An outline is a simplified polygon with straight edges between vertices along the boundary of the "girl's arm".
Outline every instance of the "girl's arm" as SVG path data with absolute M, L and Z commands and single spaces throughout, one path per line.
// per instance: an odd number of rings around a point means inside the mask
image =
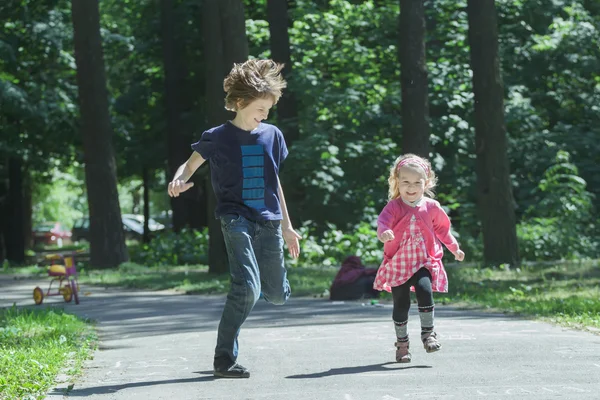
M 460 250 L 458 242 L 452 234 L 450 229 L 451 225 L 450 219 L 438 202 L 435 202 L 435 206 L 430 210 L 433 224 L 433 228 L 436 236 L 448 249 L 451 252 L 458 258 Z
M 392 231 L 396 221 L 398 212 L 397 207 L 393 201 L 389 201 L 378 217 L 377 222 L 377 236 L 379 240 L 383 242 L 388 240 L 382 240 L 382 234 L 387 231 Z

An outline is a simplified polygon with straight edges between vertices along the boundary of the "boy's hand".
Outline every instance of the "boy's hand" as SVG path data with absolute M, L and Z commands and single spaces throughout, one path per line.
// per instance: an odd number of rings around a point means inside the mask
M 300 251 L 299 241 L 302 237 L 291 227 L 286 228 L 282 228 L 282 234 L 288 248 L 290 255 L 295 259 L 299 257 Z
M 194 186 L 194 182 L 188 183 L 184 182 L 186 181 L 180 180 L 174 180 L 168 184 L 168 193 L 170 197 L 178 197 L 180 193 L 187 191 L 189 189 Z
M 394 239 L 395 238 L 394 234 L 392 230 L 386 230 L 380 235 L 379 240 L 384 243 L 385 243 Z
M 455 253 L 453 253 L 457 261 L 463 261 L 465 257 L 465 253 L 461 250 L 459 250 Z

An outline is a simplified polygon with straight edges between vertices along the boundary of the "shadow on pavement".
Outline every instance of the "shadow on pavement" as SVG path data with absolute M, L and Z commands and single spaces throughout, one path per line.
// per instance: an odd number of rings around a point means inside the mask
M 400 364 L 393 362 L 388 362 L 384 363 L 363 366 L 336 368 L 329 369 L 330 370 L 317 373 L 307 374 L 303 374 L 287 376 L 286 379 L 302 379 L 319 378 L 337 375 L 342 375 L 357 374 L 371 372 L 392 372 L 401 370 L 412 369 L 432 368 L 431 366 L 425 365 L 418 365 L 390 368 L 385 367 L 388 366 L 397 366 Z
M 85 397 L 93 395 L 109 394 L 117 392 L 124 389 L 129 389 L 139 387 L 144 387 L 169 384 L 178 384 L 211 381 L 216 380 L 212 375 L 190 378 L 154 381 L 136 382 L 117 385 L 112 385 L 91 387 L 79 390 L 72 390 L 65 393 L 61 390 L 56 389 L 48 394 L 52 395 L 65 395 L 69 397 Z

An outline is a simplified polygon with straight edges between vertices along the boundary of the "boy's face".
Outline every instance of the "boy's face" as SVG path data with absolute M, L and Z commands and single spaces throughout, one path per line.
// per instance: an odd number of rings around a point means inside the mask
M 253 130 L 257 128 L 261 121 L 267 119 L 269 112 L 273 105 L 273 100 L 268 98 L 262 99 L 257 99 L 251 102 L 245 107 L 237 111 L 238 116 L 242 119 L 242 121 L 246 127 L 251 128 L 250 130 Z

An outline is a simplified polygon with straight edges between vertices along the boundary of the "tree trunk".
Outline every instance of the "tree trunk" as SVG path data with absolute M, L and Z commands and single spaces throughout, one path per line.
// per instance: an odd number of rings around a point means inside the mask
M 484 247 L 484 258 L 486 263 L 491 264 L 508 263 L 513 265 L 518 263 L 518 248 L 514 207 L 507 152 L 507 136 L 504 118 L 503 87 L 498 54 L 497 20 L 494 0 L 468 0 L 467 7 L 469 27 L 469 40 L 475 104 L 474 111 L 475 131 L 476 165 L 479 210 L 482 223 Z
M 24 191 L 23 180 L 23 163 L 21 159 L 16 157 L 10 157 L 8 161 L 8 189 L 6 205 L 6 219 L 4 232 L 6 249 L 6 257 L 9 262 L 20 265 L 24 264 L 25 260 L 25 243 L 24 220 L 25 210 L 23 198 Z
M 285 64 L 283 71 L 283 76 L 288 80 L 292 75 L 292 64 L 290 50 L 290 44 L 288 28 L 289 24 L 288 11 L 288 6 L 286 1 L 278 0 L 267 0 L 267 17 L 269 22 L 271 54 L 274 61 Z M 282 97 L 277 105 L 276 110 L 279 122 L 279 126 L 284 134 L 287 146 L 291 146 L 293 142 L 299 138 L 299 132 L 297 102 L 293 92 L 287 88 L 284 92 Z
M 224 101 L 223 80 L 232 67 L 234 62 L 245 62 L 248 56 L 248 44 L 245 32 L 245 16 L 242 0 L 205 0 L 205 5 L 203 9 L 203 24 L 204 52 L 207 60 L 212 60 L 205 66 L 206 82 L 206 112 L 209 126 L 218 126 L 232 117 L 224 108 Z M 209 238 L 209 271 L 213 273 L 228 272 L 228 260 L 219 220 L 215 219 L 214 213 L 216 205 L 216 199 L 209 174 L 207 178 L 206 186 L 208 194 L 207 199 Z
M 99 22 L 98 0 L 72 0 L 72 15 L 74 30 L 74 42 L 77 73 L 85 165 L 85 171 L 90 221 L 90 265 L 97 267 L 115 267 L 129 258 L 125 242 L 117 186 L 116 166 L 112 144 L 112 128 L 110 123 L 108 97 Z
M 165 102 L 167 122 L 166 126 L 167 132 L 168 168 L 168 182 L 172 179 L 178 167 L 185 162 L 191 151 L 184 138 L 181 120 L 181 97 L 179 79 L 179 67 L 181 63 L 181 54 L 178 50 L 175 34 L 174 0 L 161 0 L 161 24 L 162 46 L 165 80 Z M 185 193 L 179 197 L 170 199 L 172 212 L 173 228 L 177 233 L 189 223 L 188 207 L 185 198 L 190 195 Z
M 149 175 L 149 170 L 147 166 L 143 166 L 142 170 L 143 188 L 143 214 L 144 218 L 143 231 L 143 243 L 149 243 L 150 239 L 149 222 L 150 215 L 149 192 L 149 186 L 150 182 Z
M 29 172 L 24 170 L 23 173 L 23 221 L 24 231 L 23 229 L 25 249 L 31 249 L 33 245 L 33 214 L 32 191 L 32 183 L 31 176 Z
M 246 61 L 249 55 L 248 42 L 246 35 L 245 18 L 244 5 L 242 0 L 220 0 L 219 5 L 221 20 L 221 26 L 224 68 L 220 82 L 221 84 L 221 104 L 223 101 L 223 96 L 222 83 L 223 79 L 229 72 L 235 63 L 241 63 Z
M 430 129 L 429 124 L 428 81 L 426 61 L 425 40 L 426 29 L 424 4 L 422 0 L 400 0 L 399 34 L 399 58 L 401 70 L 402 110 L 402 153 L 413 153 L 425 157 L 429 157 L 429 143 Z
M 212 61 L 205 64 L 206 101 L 205 105 L 206 109 L 207 121 L 210 126 L 216 126 L 224 122 L 230 117 L 224 108 L 224 101 L 223 82 L 225 67 L 222 28 L 219 6 L 219 0 L 205 0 L 205 5 L 203 11 L 203 26 L 204 48 L 205 58 Z M 215 217 L 216 198 L 209 174 L 207 176 L 205 186 L 208 190 L 207 205 L 207 212 L 209 236 L 209 272 L 215 273 L 226 272 L 228 268 L 228 258 L 219 221 Z
M 6 247 L 5 240 L 6 222 L 8 219 L 8 214 L 9 214 L 7 206 L 8 196 L 8 181 L 7 164 L 5 160 L 0 153 L 0 263 L 3 263 L 6 259 Z M 1 119 L 0 122 L 4 122 Z

